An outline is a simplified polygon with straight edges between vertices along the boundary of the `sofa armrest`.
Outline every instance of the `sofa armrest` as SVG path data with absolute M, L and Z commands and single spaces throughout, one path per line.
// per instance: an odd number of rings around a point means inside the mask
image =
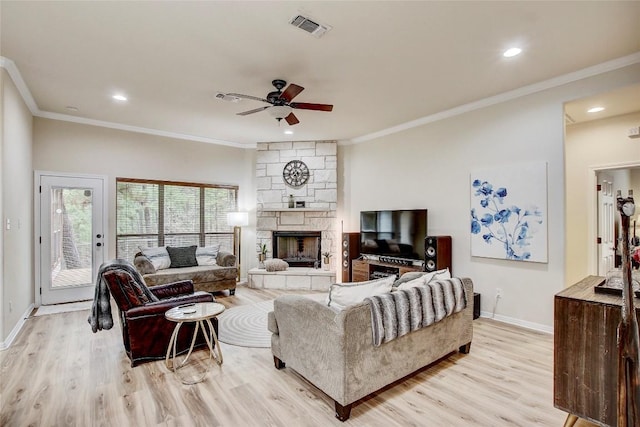
M 194 290 L 193 280 L 185 280 L 181 281 L 149 287 L 150 291 L 155 295 L 161 300 L 174 297 L 181 295 L 188 294 L 193 294 Z
M 275 299 L 273 313 L 269 322 L 269 327 L 272 332 L 277 331 L 272 338 L 272 351 L 275 356 L 341 404 L 345 403 L 346 389 L 345 379 L 350 365 L 350 359 L 360 355 L 346 353 L 347 347 L 346 342 L 354 335 L 363 334 L 362 328 L 370 321 L 370 310 L 366 303 L 356 305 L 339 312 L 327 307 L 326 303 L 297 295 L 283 295 Z M 355 326 L 354 330 L 349 330 L 349 325 Z M 353 322 L 354 316 L 361 320 Z
M 136 307 L 129 310 L 124 314 L 127 319 L 133 319 L 143 317 L 156 316 L 160 315 L 163 316 L 166 311 L 177 306 L 202 302 L 214 302 L 214 297 L 210 294 L 202 291 L 198 291 L 192 294 L 180 296 L 169 300 L 163 300 L 146 304 L 143 306 Z
M 235 267 L 236 265 L 236 256 L 233 254 L 229 252 L 225 251 L 219 251 L 216 258 L 216 262 L 218 266 L 223 267 Z

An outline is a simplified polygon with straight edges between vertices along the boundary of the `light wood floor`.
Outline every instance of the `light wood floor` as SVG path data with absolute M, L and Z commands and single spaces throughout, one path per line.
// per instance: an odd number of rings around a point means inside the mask
M 224 366 L 212 368 L 205 382 L 192 386 L 182 385 L 160 360 L 131 368 L 123 349 L 119 326 L 93 334 L 87 321 L 88 311 L 73 312 L 30 318 L 12 346 L 0 354 L 0 426 L 330 426 L 562 426 L 567 415 L 553 407 L 552 382 L 553 345 L 551 336 L 485 319 L 475 320 L 473 343 L 469 355 L 455 354 L 365 399 L 354 406 L 349 420 L 343 424 L 333 417 L 333 401 L 290 369 L 275 370 L 269 349 L 253 349 L 220 344 L 224 357 Z M 218 296 L 218 301 L 229 307 L 270 299 L 285 292 L 256 290 L 240 287 L 234 296 Z M 584 427 L 592 424 L 580 421 L 575 425 Z M 204 350 L 197 353 L 204 363 Z

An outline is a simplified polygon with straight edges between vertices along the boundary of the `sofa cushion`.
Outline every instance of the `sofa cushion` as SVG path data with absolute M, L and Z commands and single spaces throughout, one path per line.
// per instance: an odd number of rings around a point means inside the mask
M 234 268 L 215 266 L 195 266 L 173 269 L 171 268 L 158 271 L 154 274 L 144 276 L 144 279 L 148 286 L 152 286 L 186 280 L 192 280 L 194 284 L 197 284 L 227 280 L 233 280 L 234 284 L 238 271 Z
M 154 248 L 139 248 L 142 254 L 148 258 L 153 265 L 155 270 L 159 270 L 169 268 L 171 260 L 167 251 L 166 247 L 156 247 Z
M 167 247 L 167 251 L 169 255 L 171 261 L 170 268 L 177 268 L 197 266 L 196 253 L 197 246 L 195 245 L 185 247 Z
M 339 309 L 343 309 L 348 306 L 362 302 L 365 298 L 385 293 L 390 292 L 396 276 L 390 276 L 384 278 L 362 282 L 335 284 L 331 285 L 328 297 L 327 306 Z
M 197 261 L 197 265 L 216 265 L 217 263 L 216 259 L 218 254 L 220 245 L 213 245 L 211 246 L 201 247 L 197 247 L 195 255 Z

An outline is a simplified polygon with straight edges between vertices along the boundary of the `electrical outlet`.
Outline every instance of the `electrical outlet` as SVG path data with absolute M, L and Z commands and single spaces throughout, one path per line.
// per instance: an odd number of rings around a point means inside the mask
M 502 290 L 501 288 L 496 288 L 496 298 L 502 298 L 503 295 Z

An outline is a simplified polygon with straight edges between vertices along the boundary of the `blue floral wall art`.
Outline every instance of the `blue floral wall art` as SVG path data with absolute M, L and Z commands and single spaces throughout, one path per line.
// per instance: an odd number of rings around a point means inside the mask
M 471 199 L 470 222 L 472 256 L 544 263 L 548 261 L 547 228 L 547 162 L 537 162 L 472 172 L 470 178 Z

